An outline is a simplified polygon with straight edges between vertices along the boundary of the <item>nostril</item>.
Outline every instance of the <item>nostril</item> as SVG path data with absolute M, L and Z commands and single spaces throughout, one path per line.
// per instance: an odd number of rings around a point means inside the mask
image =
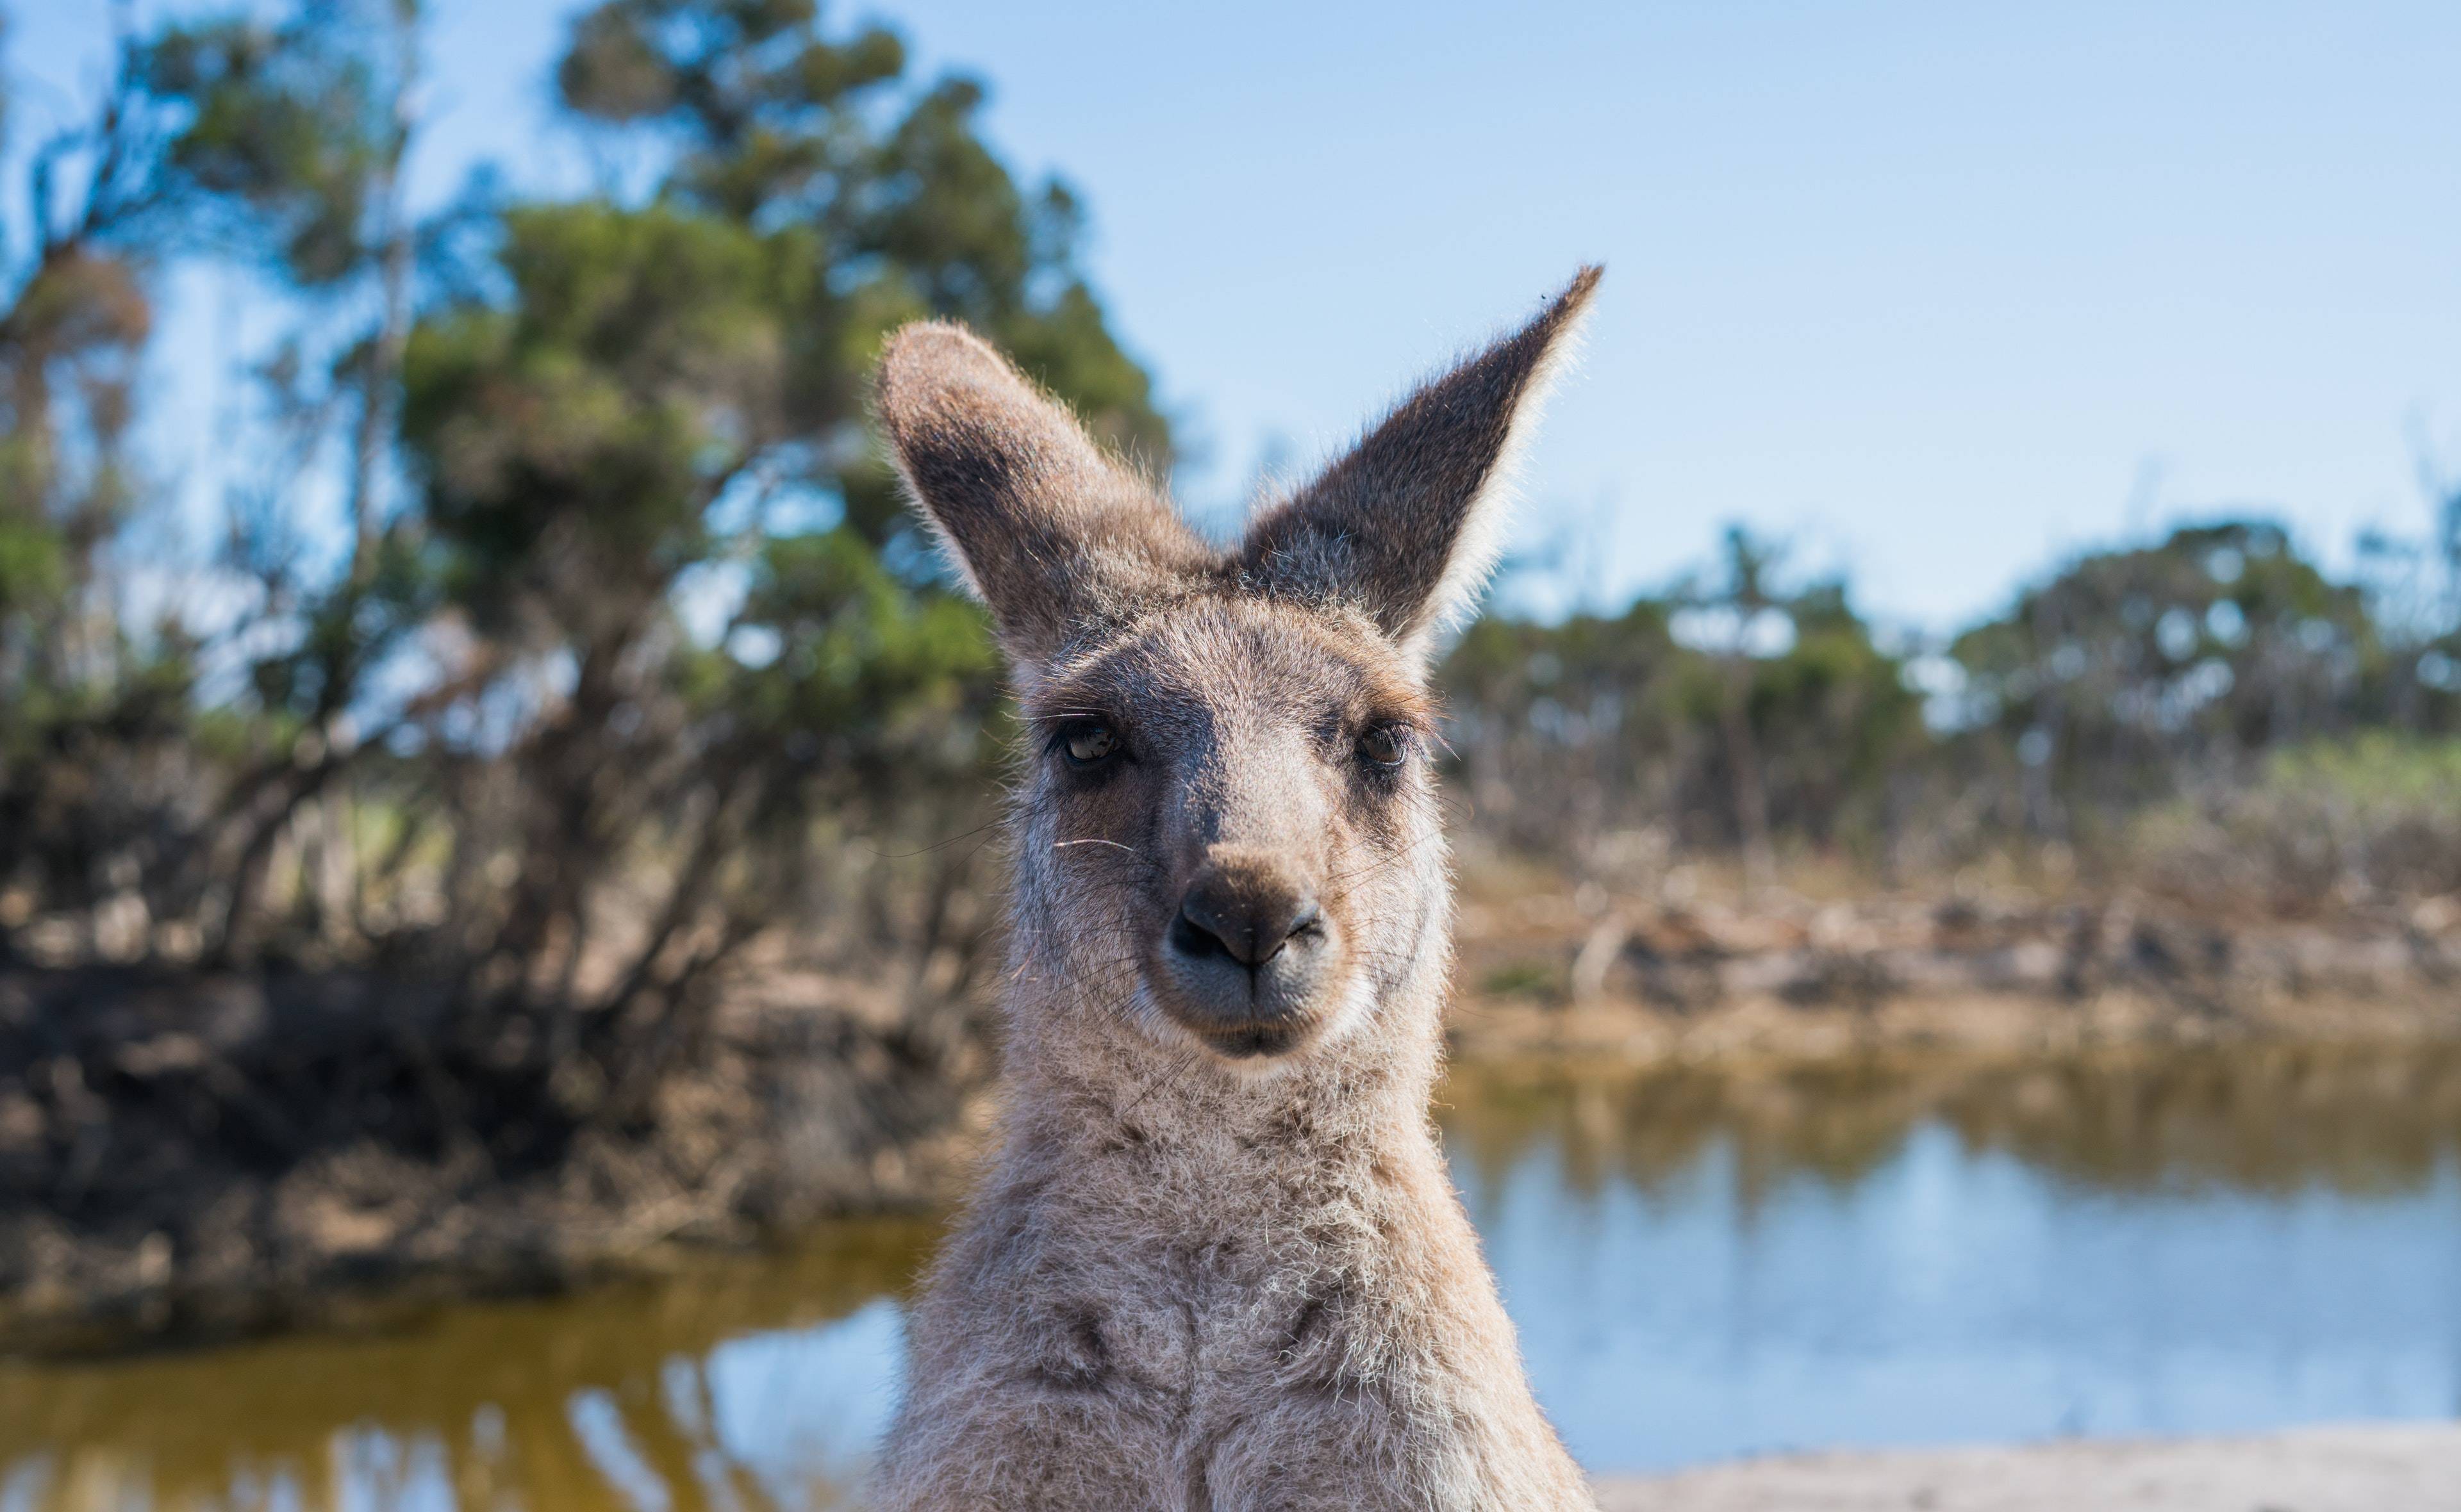
M 1172 921 L 1168 933 L 1170 946 L 1183 954 L 1199 959 L 1216 955 L 1230 956 L 1231 952 L 1228 945 L 1220 936 L 1194 918 L 1184 907 Z
M 1312 939 L 1321 934 L 1323 926 L 1321 910 L 1312 899 L 1300 898 L 1285 907 L 1261 911 L 1252 918 L 1252 950 L 1246 958 L 1252 967 L 1261 967 L 1274 958 L 1293 941 Z
M 1275 897 L 1223 897 L 1206 888 L 1191 889 L 1166 931 L 1167 942 L 1176 952 L 1194 961 L 1222 956 L 1255 971 L 1275 958 L 1292 940 L 1311 943 L 1324 934 L 1325 925 L 1320 908 L 1311 896 L 1294 892 Z

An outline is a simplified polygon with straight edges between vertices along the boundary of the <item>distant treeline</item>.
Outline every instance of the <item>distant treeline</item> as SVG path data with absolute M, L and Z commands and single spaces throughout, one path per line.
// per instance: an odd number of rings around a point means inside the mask
M 2436 500 L 2416 539 L 2367 538 L 2353 581 L 2336 580 L 2272 522 L 2236 518 L 2177 529 L 2159 543 L 2078 556 L 2023 589 L 2005 612 L 1937 642 L 1874 630 L 1842 579 L 1786 586 L 1772 547 L 1732 531 L 1716 567 L 1611 617 L 1583 613 L 1551 626 L 1491 616 L 1471 628 L 1442 670 L 1455 714 L 1457 755 L 1479 827 L 1518 847 L 1609 872 L 1672 850 L 1734 854 L 1758 870 L 1790 848 L 1843 852 L 1884 870 L 1935 870 L 2027 844 L 2052 844 L 2073 862 L 2108 870 L 2146 863 L 2148 825 L 2250 822 L 2252 802 L 2313 811 L 2264 824 L 2271 842 L 2339 848 L 2346 864 L 2300 868 L 2330 884 L 2348 876 L 2439 891 L 2461 884 L 2461 490 Z M 2356 853 L 2424 825 L 2399 862 Z

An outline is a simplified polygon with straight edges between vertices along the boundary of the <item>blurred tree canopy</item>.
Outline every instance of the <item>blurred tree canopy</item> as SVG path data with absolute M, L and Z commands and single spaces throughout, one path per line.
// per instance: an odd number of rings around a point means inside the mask
M 886 330 L 919 315 L 961 317 L 995 337 L 1116 444 L 1166 467 L 1170 428 L 1075 264 L 1080 207 L 1064 185 L 1018 183 L 977 133 L 978 84 L 910 77 L 904 44 L 885 28 L 831 29 L 809 0 L 608 0 L 578 16 L 554 79 L 571 125 L 659 165 L 641 191 L 527 201 L 481 186 L 423 219 L 404 199 L 401 167 L 417 142 L 420 11 L 414 0 L 303 0 L 121 37 L 118 74 L 93 119 L 37 152 L 32 226 L 12 227 L 0 362 L 0 950 L 263 966 L 362 961 L 446 983 L 477 1037 L 526 1023 L 576 1098 L 637 1102 L 645 1068 L 687 1046 L 717 972 L 781 919 L 826 917 L 856 964 L 909 962 L 917 1001 L 958 997 L 987 925 L 974 847 L 929 847 L 982 822 L 996 735 L 996 669 L 977 612 L 948 591 L 864 431 L 866 370 Z M 97 564 L 143 496 L 124 443 L 158 269 L 211 259 L 273 287 L 296 320 L 254 373 L 273 465 L 227 502 L 230 545 L 205 575 L 245 607 L 208 633 L 170 617 L 140 625 Z M 340 479 L 348 562 L 320 567 L 313 499 Z
M 2079 814 L 2115 813 L 2173 788 L 2183 767 L 2236 772 L 2250 755 L 2382 719 L 2388 654 L 2358 586 L 2333 584 L 2270 523 L 2236 522 L 2177 531 L 2157 547 L 2090 555 L 2021 595 L 2012 614 L 1959 635 L 1951 651 L 1970 677 L 1971 716 L 2025 768 L 2026 823 L 2043 832 L 2063 829 Z
M 1614 619 L 1579 613 L 1553 627 L 1491 617 L 1472 626 L 1443 668 L 1482 820 L 1519 844 L 1582 859 L 1581 850 L 1654 828 L 1680 846 L 1737 851 L 1759 869 L 1781 833 L 1823 846 L 1872 840 L 1894 822 L 1895 769 L 1926 747 L 1918 696 L 1907 686 L 1904 655 L 1883 648 L 1839 581 L 1785 584 L 1776 548 L 1738 529 L 1728 532 L 1717 569 L 1680 584 L 1665 598 L 1642 597 Z

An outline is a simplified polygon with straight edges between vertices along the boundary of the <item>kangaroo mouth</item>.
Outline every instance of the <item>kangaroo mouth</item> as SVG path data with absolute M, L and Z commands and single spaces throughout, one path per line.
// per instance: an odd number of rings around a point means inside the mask
M 1243 1002 L 1227 993 L 1192 992 L 1166 969 L 1152 973 L 1152 997 L 1162 1015 L 1209 1050 L 1231 1060 L 1261 1060 L 1296 1052 L 1316 1038 L 1327 1018 L 1316 992 L 1298 1001 L 1275 1001 L 1263 992 Z
M 1146 985 L 1158 1013 L 1221 1058 L 1257 1062 L 1304 1050 L 1332 1017 L 1332 981 L 1311 972 L 1307 981 L 1281 981 L 1269 972 L 1228 978 L 1217 971 L 1188 971 L 1187 961 L 1166 955 L 1146 969 Z
M 1289 1022 L 1260 1022 L 1235 1027 L 1202 1027 L 1179 1020 L 1200 1037 L 1209 1047 L 1230 1058 L 1240 1060 L 1260 1059 L 1282 1054 L 1298 1048 L 1313 1036 L 1312 1026 Z
M 1329 1018 L 1338 970 L 1323 969 L 1334 963 L 1316 961 L 1302 970 L 1276 970 L 1277 963 L 1268 963 L 1263 969 L 1234 969 L 1221 960 L 1190 960 L 1186 953 L 1165 948 L 1147 969 L 1151 997 L 1162 1015 L 1211 1052 L 1233 1061 L 1260 1061 L 1297 1053 L 1317 1037 Z

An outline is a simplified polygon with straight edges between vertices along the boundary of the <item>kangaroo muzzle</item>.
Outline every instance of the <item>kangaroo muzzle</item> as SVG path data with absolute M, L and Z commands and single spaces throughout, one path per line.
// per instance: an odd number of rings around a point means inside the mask
M 1312 1034 L 1320 1019 L 1324 986 L 1338 956 L 1338 929 L 1312 883 L 1291 858 L 1215 846 L 1191 877 L 1160 941 L 1160 1001 L 1170 1017 L 1212 1047 L 1235 1058 L 1270 1054 L 1293 1049 Z

